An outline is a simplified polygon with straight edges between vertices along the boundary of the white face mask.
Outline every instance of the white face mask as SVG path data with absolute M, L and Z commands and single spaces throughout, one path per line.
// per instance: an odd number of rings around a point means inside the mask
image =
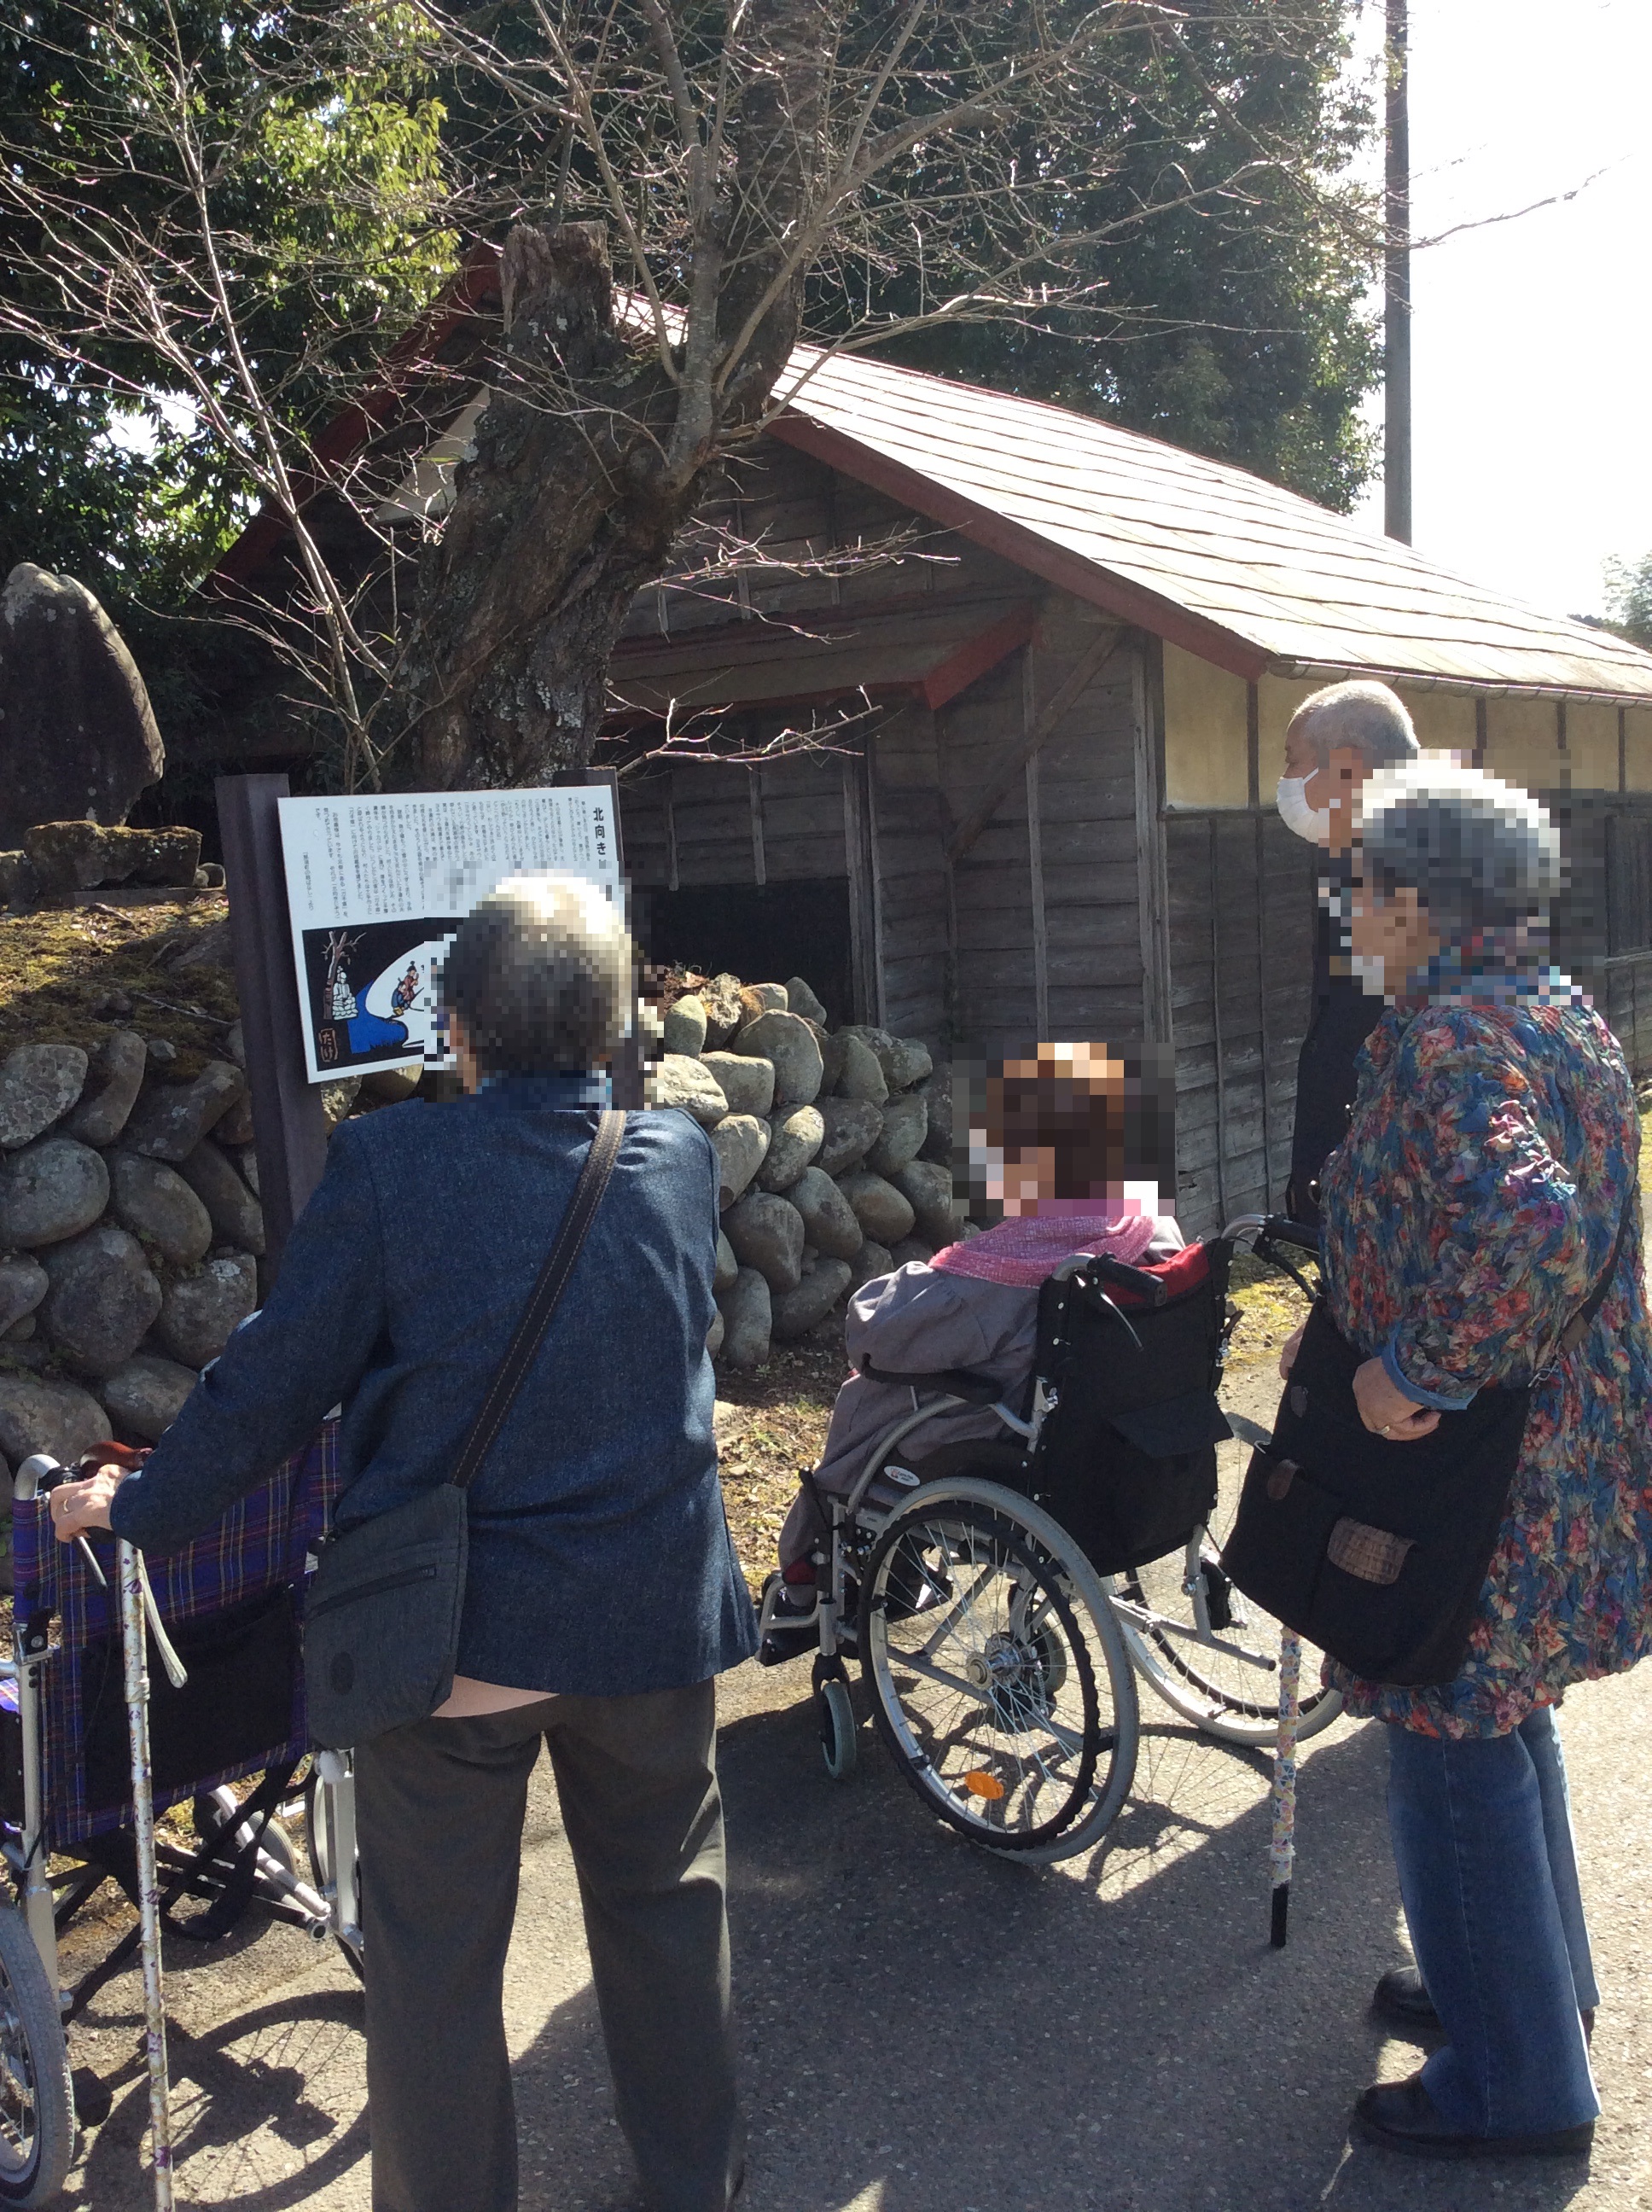
M 1353 952 L 1349 955 L 1350 969 L 1364 994 L 1377 997 L 1386 997 L 1386 963 L 1383 956 Z
M 1330 833 L 1330 809 L 1315 809 L 1309 806 L 1304 795 L 1309 778 L 1280 776 L 1276 787 L 1276 804 L 1278 813 L 1286 828 L 1306 841 L 1328 847 Z

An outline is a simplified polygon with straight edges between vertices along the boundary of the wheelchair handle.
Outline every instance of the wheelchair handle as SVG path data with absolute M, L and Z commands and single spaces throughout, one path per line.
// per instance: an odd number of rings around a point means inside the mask
M 1169 1291 L 1163 1282 L 1152 1274 L 1106 1255 L 1097 1255 L 1085 1262 L 1081 1272 L 1093 1280 L 1108 1281 L 1143 1296 L 1151 1308 L 1160 1308 L 1168 1303 Z
M 1282 1215 L 1271 1215 L 1264 1221 L 1260 1233 L 1262 1238 L 1303 1249 L 1317 1255 L 1321 1246 L 1319 1233 Z

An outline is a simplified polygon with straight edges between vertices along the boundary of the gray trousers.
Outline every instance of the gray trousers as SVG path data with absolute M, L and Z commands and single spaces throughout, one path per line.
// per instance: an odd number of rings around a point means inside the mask
M 502 2013 L 503 1974 L 515 1909 L 528 1779 L 543 1740 L 549 1749 L 581 1893 L 592 1971 L 622 2127 L 639 2166 L 649 2212 L 726 2212 L 742 2159 L 735 2096 L 722 1814 L 715 1771 L 714 1683 L 630 1697 L 561 1696 L 489 1716 L 419 1722 L 389 1732 L 356 1753 L 367 2008 L 367 2063 L 374 2212 L 513 2212 L 518 2200 L 515 2115 Z

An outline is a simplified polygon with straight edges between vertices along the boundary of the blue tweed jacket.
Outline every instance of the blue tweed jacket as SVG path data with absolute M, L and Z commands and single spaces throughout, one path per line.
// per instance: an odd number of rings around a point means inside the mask
M 605 1195 L 540 1353 L 471 1492 L 470 1569 L 458 1662 L 460 1673 L 501 1685 L 549 1692 L 621 1694 L 686 1686 L 735 1664 L 755 1650 L 755 1620 L 723 1517 L 713 1430 L 714 1375 L 703 1341 L 712 1318 L 719 1172 L 708 1138 L 680 1110 L 633 1114 Z M 111 1515 L 118 1532 L 158 1555 L 201 1533 L 342 1401 L 340 1526 L 364 1522 L 447 1477 L 568 1203 L 596 1122 L 588 1078 L 507 1078 L 453 1103 L 408 1103 L 343 1125 L 331 1140 L 325 1175 L 290 1237 L 278 1281 L 259 1316 L 234 1335 L 142 1471 L 122 1485 Z

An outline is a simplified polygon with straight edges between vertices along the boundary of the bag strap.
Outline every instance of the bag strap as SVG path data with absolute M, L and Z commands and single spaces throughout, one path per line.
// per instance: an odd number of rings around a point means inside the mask
M 521 1318 L 495 1374 L 450 1480 L 462 1490 L 467 1490 L 495 1440 L 549 1328 L 609 1181 L 623 1139 L 628 1115 L 624 1110 L 608 1109 L 603 1112 L 569 1206 Z
M 1615 1240 L 1604 1272 L 1586 1300 L 1560 1335 L 1558 1348 L 1561 1356 L 1568 1356 L 1578 1347 L 1600 1312 L 1613 1283 L 1633 1208 L 1640 1203 L 1638 1176 L 1631 1176 L 1626 1191 Z

